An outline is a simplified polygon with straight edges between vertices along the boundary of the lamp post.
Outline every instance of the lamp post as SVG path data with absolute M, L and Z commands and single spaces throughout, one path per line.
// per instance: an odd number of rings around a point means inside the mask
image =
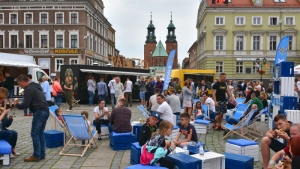
M 267 60 L 268 59 L 264 58 L 262 59 L 262 63 L 260 66 L 260 59 L 258 58 L 257 57 L 256 61 L 259 66 L 257 66 L 261 68 L 257 71 L 263 71 L 262 68 L 262 64 L 265 65 Z M 262 81 L 262 74 L 265 74 L 262 72 L 260 72 L 261 77 L 260 81 Z

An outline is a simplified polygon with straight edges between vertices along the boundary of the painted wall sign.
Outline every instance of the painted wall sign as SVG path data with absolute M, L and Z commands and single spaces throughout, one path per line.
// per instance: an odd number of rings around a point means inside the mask
M 77 49 L 55 49 L 54 52 L 56 54 L 78 54 L 79 52 L 79 50 Z
M 121 57 L 111 56 L 111 65 L 114 65 L 116 63 L 115 67 L 120 67 L 131 68 L 148 69 L 148 62 L 144 60 L 136 58 L 132 58 L 128 59 L 130 58 Z M 133 62 L 135 62 L 135 65 L 133 65 Z
M 85 50 L 85 53 L 91 56 L 94 56 L 94 52 L 93 52 L 89 50 Z

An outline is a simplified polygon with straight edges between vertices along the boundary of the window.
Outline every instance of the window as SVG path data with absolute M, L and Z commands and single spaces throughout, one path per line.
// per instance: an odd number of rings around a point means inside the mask
M 87 59 L 87 65 L 90 65 L 90 59 Z
M 77 48 L 77 35 L 71 35 L 71 48 Z
M 17 17 L 18 19 L 17 14 L 10 14 L 10 18 L 11 24 L 18 24 L 17 21 Z
M 255 62 L 253 62 L 252 71 L 252 73 L 257 73 L 257 72 L 259 69 L 259 64 Z
M 41 35 L 41 48 L 47 48 L 48 40 L 48 39 L 47 35 Z
M 71 58 L 70 60 L 70 64 L 73 65 L 77 65 L 78 63 L 78 59 L 76 58 L 77 59 Z
M 277 17 L 270 17 L 270 25 L 277 25 Z
M 243 73 L 243 62 L 236 62 L 236 73 Z
M 223 71 L 223 62 L 216 62 L 216 73 L 222 73 Z
M 224 25 L 224 17 L 216 17 L 215 24 L 218 25 Z
M 270 45 L 269 50 L 276 50 L 277 44 L 277 36 L 270 36 L 269 39 L 270 40 L 269 45 L 269 47 Z
M 56 13 L 56 24 L 63 24 L 64 22 L 63 17 L 63 13 Z
M 269 71 L 270 74 L 273 74 L 274 72 L 274 63 L 270 63 L 272 62 L 268 63 L 270 64 Z
M 0 48 L 4 48 L 4 42 L 3 35 L 0 35 Z
M 223 50 L 223 36 L 216 36 L 216 50 Z
M 55 58 L 55 70 L 56 72 L 60 72 L 60 68 L 63 63 L 64 63 L 64 59 L 60 58 Z
M 11 35 L 11 48 L 17 48 L 17 35 Z
M 41 13 L 40 15 L 41 19 L 40 17 L 41 21 L 41 24 L 47 24 L 48 22 L 48 13 Z
M 289 39 L 288 50 L 292 50 L 293 48 L 292 49 L 293 40 L 293 36 L 289 36 Z
M 260 50 L 260 36 L 253 36 L 253 50 Z
M 71 13 L 71 17 L 70 21 L 71 19 L 71 24 L 77 24 L 78 22 L 78 13 Z
M 244 25 L 244 17 L 236 17 L 236 25 Z
M 88 13 L 87 16 L 87 25 L 90 26 L 90 17 Z
M 25 36 L 26 40 L 25 43 L 26 41 L 25 47 L 28 48 L 32 48 L 32 35 L 27 35 Z
M 37 79 L 42 79 L 43 75 L 44 76 L 46 75 L 42 72 L 38 71 L 36 73 L 37 77 L 36 75 Z
M 241 36 L 237 36 L 236 39 L 236 50 L 243 50 L 243 38 L 245 37 Z
M 286 21 L 285 24 L 288 25 L 294 25 L 294 18 L 292 17 L 286 17 Z
M 32 17 L 32 14 L 25 14 L 25 24 L 32 24 L 32 19 L 33 21 Z
M 63 35 L 56 35 L 56 48 L 63 48 Z
M 4 24 L 4 14 L 2 12 L 0 15 L 0 24 Z
M 261 17 L 253 17 L 253 23 L 251 24 L 256 25 L 261 25 Z

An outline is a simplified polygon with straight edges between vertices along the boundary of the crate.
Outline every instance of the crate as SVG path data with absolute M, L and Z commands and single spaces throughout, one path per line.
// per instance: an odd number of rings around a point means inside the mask
M 280 78 L 279 88 L 279 92 L 281 96 L 294 96 L 294 84 L 295 78 L 293 77 L 280 77 L 279 80 Z
M 280 99 L 280 112 L 283 113 L 285 113 L 283 112 L 287 109 L 288 110 L 298 110 L 298 99 L 297 97 L 289 96 L 281 96 Z
M 44 134 L 46 145 L 47 148 L 53 148 L 60 147 L 64 145 L 64 133 L 62 131 L 56 130 L 46 130 L 45 129 Z
M 195 120 L 194 124 L 193 124 L 196 130 L 196 133 L 199 134 L 205 134 L 207 133 L 207 129 L 209 128 L 210 121 L 198 119 L 196 120 Z
M 278 69 L 278 77 L 294 77 L 294 62 L 281 62 L 280 64 L 279 62 Z
M 176 154 L 170 154 L 167 156 L 166 157 L 167 159 L 172 160 L 179 169 L 201 169 L 202 165 L 202 164 L 201 160 L 192 157 L 183 153 L 178 153 Z
M 153 166 L 147 165 L 137 164 L 135 165 L 129 166 L 124 169 L 166 169 L 168 168 L 157 166 Z
M 280 85 L 280 81 L 274 81 L 273 85 L 274 91 L 273 89 L 274 94 L 276 94 L 280 95 L 280 89 L 279 91 Z
M 206 147 L 205 143 L 198 142 L 195 146 L 193 146 L 189 145 L 187 148 L 188 152 L 189 150 L 190 155 L 197 154 L 199 153 L 199 149 L 200 145 L 202 145 L 205 152 L 206 150 L 206 149 L 205 145 Z
M 127 150 L 131 149 L 132 143 L 135 142 L 136 138 L 136 137 L 132 132 L 126 133 L 118 133 L 112 132 L 110 136 L 110 147 L 114 150 Z
M 300 123 L 300 111 L 298 110 L 285 110 L 285 113 L 288 121 L 290 121 L 294 123 Z
M 243 155 L 228 153 L 226 152 L 224 153 L 225 157 L 225 168 L 228 169 L 253 169 L 254 167 L 254 159 L 253 157 L 243 156 Z
M 134 142 L 136 143 L 132 143 L 130 154 L 130 164 L 134 165 L 135 164 L 140 164 L 141 149 L 141 145 L 140 147 L 139 142 Z
M 10 164 L 10 158 L 11 150 L 12 148 L 10 144 L 4 140 L 0 140 L 0 160 L 2 160 L 2 164 L 5 166 L 9 166 Z
M 202 164 L 202 169 L 225 169 L 225 156 L 223 154 L 219 154 L 214 152 L 205 152 L 203 156 L 200 156 L 198 153 L 190 156 L 199 159 L 201 159 L 200 160 Z
M 141 131 L 143 124 L 137 124 L 133 125 L 133 133 L 136 137 L 136 141 L 138 142 L 140 138 L 141 132 Z
M 237 154 L 247 156 L 253 157 L 254 159 L 254 161 L 258 161 L 259 153 L 259 147 L 257 142 L 252 141 L 244 139 L 240 139 L 234 140 L 228 139 L 226 142 L 225 148 L 225 152 Z

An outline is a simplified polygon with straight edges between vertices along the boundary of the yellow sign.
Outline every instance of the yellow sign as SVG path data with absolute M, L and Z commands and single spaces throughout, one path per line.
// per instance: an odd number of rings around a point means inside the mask
M 148 67 L 148 63 L 147 61 L 135 58 L 128 59 L 124 57 L 120 58 L 121 57 L 112 56 L 110 57 L 111 63 L 113 66 L 115 62 L 116 63 L 116 67 L 120 67 L 133 68 L 140 68 L 147 69 Z M 133 62 L 135 62 L 136 63 L 134 67 Z
M 85 50 L 85 53 L 91 56 L 94 56 L 94 52 L 93 52 L 89 50 Z
M 270 63 L 266 64 L 266 68 L 269 69 L 270 68 L 270 64 L 268 64 Z
M 79 53 L 78 49 L 55 49 L 54 52 L 56 54 L 78 54 Z

